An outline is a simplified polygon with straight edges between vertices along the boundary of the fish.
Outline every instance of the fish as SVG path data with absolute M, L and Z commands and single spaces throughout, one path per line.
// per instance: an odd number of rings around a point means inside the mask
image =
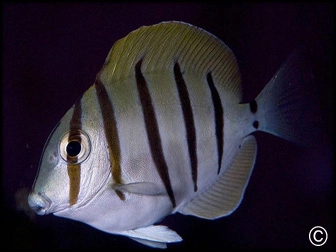
M 119 40 L 112 46 L 102 67 L 96 76 L 94 83 L 74 104 L 65 114 L 52 131 L 44 146 L 37 174 L 28 198 L 28 205 L 39 215 L 49 214 L 78 221 L 110 234 L 125 236 L 147 246 L 165 249 L 168 243 L 182 242 L 182 237 L 168 226 L 161 225 L 160 221 L 169 215 L 177 213 L 212 220 L 228 216 L 238 208 L 242 201 L 256 161 L 257 147 L 255 132 L 262 132 L 274 135 L 299 145 L 308 146 L 318 139 L 320 121 L 311 83 L 311 75 L 295 50 L 265 86 L 256 98 L 248 102 L 243 102 L 242 79 L 237 60 L 232 51 L 223 41 L 204 29 L 181 21 L 166 21 L 151 25 L 140 27 Z

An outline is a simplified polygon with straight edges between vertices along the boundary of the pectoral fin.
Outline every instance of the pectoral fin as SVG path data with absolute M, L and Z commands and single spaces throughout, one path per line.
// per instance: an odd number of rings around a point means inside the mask
M 158 225 L 152 225 L 150 226 L 121 232 L 120 234 L 123 235 L 127 236 L 132 239 L 138 242 L 151 247 L 160 248 L 167 248 L 166 243 L 178 242 L 182 241 L 182 238 L 174 231 L 170 229 L 166 226 Z
M 201 218 L 210 219 L 216 219 L 231 214 L 239 205 L 242 199 L 252 171 L 255 162 L 257 146 L 254 136 L 248 135 L 243 141 L 231 165 L 227 170 L 210 189 L 191 201 L 181 209 L 180 208 L 179 212 L 186 215 L 193 215 Z
M 157 184 L 150 182 L 138 182 L 134 183 L 122 184 L 117 185 L 113 185 L 112 188 L 113 189 L 117 191 L 130 193 L 146 195 L 158 195 L 162 194 L 163 191 L 161 187 L 160 188 Z

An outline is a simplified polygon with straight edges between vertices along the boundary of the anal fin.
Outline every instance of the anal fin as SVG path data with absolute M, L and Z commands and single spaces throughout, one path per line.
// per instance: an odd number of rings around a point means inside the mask
M 130 237 L 129 238 L 137 242 L 150 247 L 162 249 L 166 249 L 167 248 L 167 244 L 163 242 L 159 242 L 145 239 Z
M 254 166 L 257 150 L 257 144 L 254 136 L 250 135 L 243 139 L 243 141 L 229 168 L 216 182 L 209 190 L 201 194 L 196 198 L 192 200 L 179 210 L 180 213 L 187 215 L 191 215 L 207 219 L 216 219 L 230 214 L 238 207 L 241 202 Z
M 151 247 L 160 248 L 167 248 L 166 243 L 180 242 L 182 239 L 176 232 L 170 229 L 166 226 L 160 225 L 153 225 L 149 226 L 126 231 L 121 232 L 118 234 L 126 236 L 138 242 Z

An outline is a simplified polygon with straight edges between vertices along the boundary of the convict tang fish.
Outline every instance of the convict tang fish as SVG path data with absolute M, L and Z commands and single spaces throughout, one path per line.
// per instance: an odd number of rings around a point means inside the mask
M 30 206 L 39 215 L 51 214 L 83 222 L 105 232 L 125 236 L 149 246 L 165 248 L 167 243 L 178 242 L 183 240 L 177 233 L 165 226 L 155 224 L 168 215 L 178 213 L 209 219 L 214 219 L 229 215 L 238 207 L 241 202 L 256 159 L 257 145 L 253 132 L 260 131 L 267 132 L 300 144 L 313 141 L 317 122 L 309 95 L 308 78 L 305 74 L 295 52 L 254 100 L 248 103 L 242 103 L 241 78 L 236 60 L 231 50 L 218 38 L 202 29 L 186 23 L 172 21 L 141 27 L 115 43 L 110 51 L 102 68 L 97 75 L 94 83 L 62 118 L 51 134 L 45 145 L 38 173 L 28 200 Z

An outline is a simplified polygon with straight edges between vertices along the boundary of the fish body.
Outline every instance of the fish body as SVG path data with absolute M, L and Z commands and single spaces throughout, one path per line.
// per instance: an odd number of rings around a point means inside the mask
M 83 222 L 105 232 L 127 236 L 148 246 L 166 248 L 166 243 L 182 241 L 181 237 L 174 231 L 164 226 L 155 224 L 163 218 L 176 212 L 208 219 L 214 219 L 229 215 L 238 207 L 242 199 L 256 159 L 257 143 L 252 133 L 259 130 L 277 135 L 293 142 L 304 143 L 316 125 L 312 110 L 307 109 L 307 104 L 299 84 L 308 80 L 297 73 L 296 57 L 292 56 L 267 85 L 258 97 L 249 103 L 242 103 L 241 78 L 236 60 L 231 50 L 218 38 L 202 29 L 186 23 L 172 21 L 141 27 L 115 43 L 94 83 L 69 110 L 56 126 L 46 143 L 40 163 L 39 171 L 28 199 L 29 205 L 40 215 L 51 214 Z M 308 124 L 299 124 L 297 115 L 300 120 L 310 119 Z

